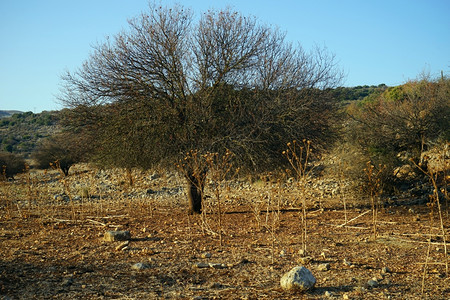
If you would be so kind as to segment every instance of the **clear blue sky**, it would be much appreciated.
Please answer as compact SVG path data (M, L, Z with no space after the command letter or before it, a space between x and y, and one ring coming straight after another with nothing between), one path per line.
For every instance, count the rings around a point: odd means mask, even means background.
M181 0L177 1L167 0L161 3L170 6L177 3L193 9L197 15L211 8L219 9L229 6L246 15L253 15L266 24L274 25L287 32L288 39L295 43L299 42L305 49L309 49L315 44L324 45L337 56L340 66L346 73L345 86L386 84L390 86L402 84L409 79L414 79L423 71L437 77L441 71L450 76L450 0L277 0ZM104 41L107 35L112 36L127 26L127 20L148 9L148 0L0 0L0 110L16 110L37 112L62 108L56 99L60 89L60 77L66 70L75 71L88 57L94 44Z

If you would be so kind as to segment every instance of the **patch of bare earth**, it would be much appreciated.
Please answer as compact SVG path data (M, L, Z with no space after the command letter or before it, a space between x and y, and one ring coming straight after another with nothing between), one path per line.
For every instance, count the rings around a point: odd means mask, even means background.
M86 198L75 197L76 185L72 187L72 194L69 201L59 200L53 195L63 188L56 175L46 174L35 175L32 183L20 180L2 185L0 221L0 299L321 299L329 297L340 299L450 299L450 281L445 272L443 242L436 234L433 238L423 295L422 290L423 268L427 252L430 229L429 207L416 205L412 209L392 206L379 213L377 223L377 238L373 236L371 213L364 213L370 208L352 208L347 211L347 220L355 219L344 226L344 211L340 202L323 199L321 207L309 207L307 213L307 252L302 254L301 211L292 205L283 204L295 191L282 187L272 193L265 185L248 188L237 187L227 189L220 201L223 209L220 229L217 212L212 204L204 216L187 216L187 205L183 192L172 194L164 186L179 186L181 181L162 178L149 182L135 182L135 187L124 190L119 188L108 194L93 189L93 185L122 183L85 172L71 177L71 184L82 184L84 177L90 185L90 195ZM282 275L298 264L306 266L317 279L315 289L303 294L281 290L279 281ZM122 241L108 242L103 239L104 233L110 230L129 230L132 236L127 246ZM208 193L207 203L215 204L214 193ZM131 268L135 263L142 263L143 269ZM319 270L322 264L329 264L328 270ZM218 233L221 229L223 241L220 246ZM444 228L449 229L448 211ZM367 283L372 279L377 282L374 287ZM284 200L277 203L277 197Z

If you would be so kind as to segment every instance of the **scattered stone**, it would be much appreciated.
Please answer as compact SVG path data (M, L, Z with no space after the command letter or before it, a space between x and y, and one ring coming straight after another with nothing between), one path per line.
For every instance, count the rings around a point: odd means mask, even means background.
M211 289L223 289L225 286L223 284L215 282L216 283L212 283L210 286Z
M350 262L345 258L344 257L344 262L343 260L344 265L351 267L354 265Z
M361 286L356 286L355 288L354 286L354 291L358 293L359 294L364 294L366 291L365 287Z
M279 256L281 257L285 257L286 255L286 250L282 249L284 250L281 250Z
M67 277L69 278L65 278L62 282L62 285L66 287L67 287L73 284L74 280L72 277Z
M343 299L346 300L350 299L349 295L346 293L344 294L343 295Z
M281 287L286 290L294 290L303 292L312 289L316 283L316 279L308 269L304 267L297 266L292 269L288 272L284 274L280 280Z
M209 263L200 262L194 265L197 267L198 268L209 268Z
M202 253L201 257L204 258L211 258L212 256L213 255L209 252L204 252L206 253Z
M311 262L312 261L312 257L308 256L306 257L302 257L298 258L298 262L303 265L305 265Z
M383 267L381 271L382 274L386 274L391 273L391 270L387 267Z
M298 254L301 256L305 256L306 254L305 250L301 249L298 251Z
M228 267L224 264L218 263L211 263L208 265L212 268L221 269L227 268Z
M332 292L328 291L325 291L324 296L330 298L334 296Z
M127 249L128 249L129 241L126 241L120 244L115 248L117 252L118 251L123 251Z
M106 231L104 235L104 240L107 241L121 241L130 240L131 238L130 232L128 231Z
M200 262L196 264L195 263L195 267L200 268L209 268L222 269L227 268L227 265L220 263L210 263Z
M151 266L145 263L137 263L133 265L132 264L132 269L140 271L138 270L141 270L145 269L150 268L150 267Z
M401 166L394 169L394 176L395 176L400 179L412 179L417 176L413 168L410 164L406 164L406 165Z
M157 174L155 173L153 173L153 174L149 176L149 180L155 180L161 177Z
M330 268L330 264L328 263L322 263L324 264L320 264L317 268L318 271L328 271Z
M367 285L372 288L374 288L378 286L379 285L378 281L374 279L370 279L369 281L368 279Z

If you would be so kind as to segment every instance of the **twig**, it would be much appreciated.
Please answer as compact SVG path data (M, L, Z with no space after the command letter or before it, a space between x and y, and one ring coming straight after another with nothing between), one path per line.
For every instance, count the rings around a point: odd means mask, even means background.
M342 227L351 222L357 219L370 212L370 210L367 211L348 221L343 223L343 224L336 226L338 227Z
M353 229L362 229L367 230L365 229L370 229L370 227L363 227L357 226L341 225L333 224L329 223L325 223L325 225L327 225L337 227L341 227L339 228L343 227Z
M377 223L381 223L388 224L397 225L398 223L398 222L384 221L377 221Z
M391 238L401 241L413 243L425 244L438 245L443 245L446 243L440 242L435 242L421 241L417 241L404 239L393 237L391 237Z
M87 221L89 221L95 224L96 224L106 227L107 225L107 224L97 221L91 219L87 219Z
M57 222L73 223L78 223L78 221L76 220L60 219L54 218L53 220Z
M112 215L110 216L87 216L87 218L96 219L94 218L101 219L106 219L115 218L124 217L128 217L128 215Z

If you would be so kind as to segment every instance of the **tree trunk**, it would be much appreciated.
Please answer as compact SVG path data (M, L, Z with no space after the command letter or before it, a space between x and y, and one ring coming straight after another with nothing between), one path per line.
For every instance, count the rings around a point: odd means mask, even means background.
M69 172L70 166L64 166L60 167L65 177L66 175L66 178L69 174Z
M207 173L198 175L191 173L187 176L187 194L189 202L189 214L201 214L202 210L202 204L204 184L204 180Z

